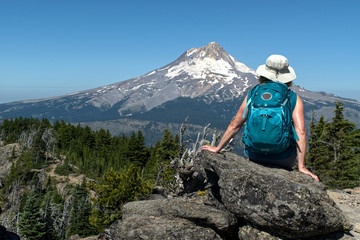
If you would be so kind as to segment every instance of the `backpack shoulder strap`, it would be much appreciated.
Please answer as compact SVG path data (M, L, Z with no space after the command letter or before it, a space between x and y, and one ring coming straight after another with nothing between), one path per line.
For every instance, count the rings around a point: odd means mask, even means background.
M292 113L295 108L297 101L297 94L289 89L289 97L288 95L289 101L291 111L291 115ZM296 141L299 141L299 138L294 127L294 125L292 122L292 127L293 135Z
M243 117L244 118L245 118L248 107L252 101L253 94L256 92L259 87L260 84L257 84L254 88L249 91L247 98L247 102L244 110Z
M300 140L297 134L293 124L292 125L292 129L294 136L295 140L298 141Z
M250 104L252 100L253 99L249 98L249 94L248 97L248 99L244 110L243 117L244 118L245 118L247 109L249 104Z

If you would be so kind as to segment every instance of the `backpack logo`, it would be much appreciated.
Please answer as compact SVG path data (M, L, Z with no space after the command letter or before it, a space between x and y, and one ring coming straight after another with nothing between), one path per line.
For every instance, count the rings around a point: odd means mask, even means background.
M243 141L248 149L254 152L266 154L273 154L280 153L288 149L294 142L294 132L292 122L292 114L288 104L290 91L286 85L282 83L270 82L266 82L258 85L248 94L247 104L244 113L244 118L247 110L248 110L247 119L243 135Z
M262 99L265 100L271 100L272 96L271 93L265 92L267 93L263 93L261 96Z

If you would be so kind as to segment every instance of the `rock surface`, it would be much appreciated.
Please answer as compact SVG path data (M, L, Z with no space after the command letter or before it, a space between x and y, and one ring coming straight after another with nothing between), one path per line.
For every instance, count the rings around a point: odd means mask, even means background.
M237 221L234 215L193 200L183 199L161 199L159 200L149 200L126 203L123 208L123 218L111 226L106 232L106 239L125 239L129 240L134 239L224 239L219 234L228 236L228 232L233 232L237 224Z
M353 230L350 233L358 240L360 239L360 187L354 189L336 190L329 190L327 191L328 195L332 198L343 212L348 219L350 223L354 226Z
M148 200L127 203L123 207L123 218L112 224L99 238L103 240L134 239L182 239L267 240L301 239L314 240L357 240L356 232L350 231L352 226L334 201L329 197L324 186L308 176L292 171L258 165L232 153L216 154L201 151L194 160L194 166L207 180L203 190L173 198L157 194ZM356 220L349 220L356 228Z
M282 169L266 167L253 163L233 153L217 154L204 151L197 155L195 162L196 166L209 181L213 185L218 187L213 188L213 194L216 199L224 205L226 209L233 213L238 217L256 226L283 237L294 238L308 237L326 234L337 231L350 231L352 226L348 222L342 212L336 205L334 201L327 195L325 187L308 176L294 171L289 171Z

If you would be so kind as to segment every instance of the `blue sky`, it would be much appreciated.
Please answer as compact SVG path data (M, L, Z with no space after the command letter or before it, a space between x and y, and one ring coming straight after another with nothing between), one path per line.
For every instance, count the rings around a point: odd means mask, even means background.
M286 56L298 75L294 83L313 91L323 91L360 100L360 80L358 75L360 50L360 0L296 0L292 1L238 0L217 1L213 0L152 1L144 0L46 0L0 0L0 103L22 100L51 97L102 86L142 75L176 60L182 53L191 48L203 46L213 41L217 42L231 55L241 62L255 69L271 54L281 54Z

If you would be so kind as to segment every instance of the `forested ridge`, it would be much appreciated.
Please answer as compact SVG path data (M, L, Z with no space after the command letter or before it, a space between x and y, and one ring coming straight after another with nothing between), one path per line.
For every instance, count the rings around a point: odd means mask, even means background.
M12 164L9 173L1 178L0 202L3 212L2 221L15 232L29 239L67 239L76 233L83 237L100 233L113 222L121 217L121 206L127 202L148 197L154 185L159 185L172 192L176 187L175 170L171 168L171 160L185 155L181 141L183 136L173 135L165 129L161 140L153 146L146 146L142 131L134 132L129 136L112 136L109 131L102 129L95 131L88 127L75 126L62 120L52 123L47 119L20 118L6 119L0 124L0 138L2 145L17 144L21 147L18 154L14 148L8 159ZM334 120L327 122L322 118L317 122L312 121L309 127L308 142L307 165L328 188L346 188L360 186L360 169L359 144L360 131L343 116L343 105L337 101ZM67 191L60 192L56 187L58 179L47 174L49 167L56 161L60 162L54 171L59 176L84 175L82 183L66 185Z
M4 145L15 143L20 144L21 152L20 157L15 157L15 147L8 160L12 162L10 172L1 180L2 186L0 194L1 208L5 211L11 207L13 211L10 216L6 216L7 223L13 230L28 239L68 239L71 235L78 234L83 237L100 232L121 216L121 207L124 203L148 196L155 182L166 187L172 180L173 170L168 167L171 159L176 157L180 152L177 136L173 136L168 130L164 130L163 138L154 146L145 146L142 131L133 132L131 136L111 136L110 132L105 130L93 131L88 127L75 126L64 121L52 123L46 119L21 118L5 119L0 126L1 139ZM64 176L75 174L84 174L85 178L82 184L66 186L70 191L61 195L56 188L57 178L44 178L50 165L56 160L62 161L55 169L56 174Z

